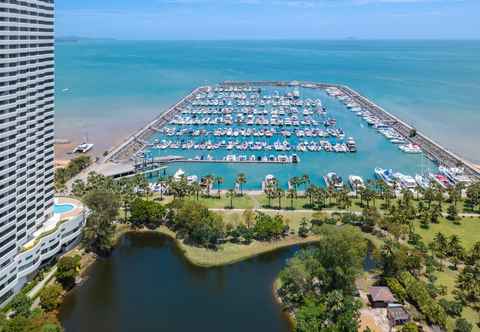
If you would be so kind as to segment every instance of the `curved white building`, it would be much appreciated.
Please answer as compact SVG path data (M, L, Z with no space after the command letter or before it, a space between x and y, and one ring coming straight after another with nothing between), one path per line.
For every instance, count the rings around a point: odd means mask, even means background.
M65 226L76 223L72 221L64 224L45 237L52 243L47 245L43 238L31 248L34 250L25 250L25 246L36 240L45 229L49 229L57 216L53 214L54 196L54 0L0 0L0 303L4 302L21 285L24 278L61 244L54 239Z
M44 263L48 262L51 258L69 250L78 243L86 218L86 210L82 204L77 200L66 198L56 198L55 201L53 216L46 221L41 228L34 233L32 239L21 247L19 253L15 258L16 272L15 280L13 275L7 280L6 287L12 289L16 292L28 281L30 275L34 274Z

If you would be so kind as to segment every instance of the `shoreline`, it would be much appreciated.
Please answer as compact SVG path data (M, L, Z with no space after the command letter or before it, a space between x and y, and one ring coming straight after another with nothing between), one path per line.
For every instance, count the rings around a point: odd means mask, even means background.
M296 321L294 312L287 310L284 306L283 300L282 299L278 294L278 290L280 289L281 285L281 281L279 277L277 276L274 281L272 287L272 294L274 298L276 303L282 308L282 312L285 316L289 323L291 328L292 328L292 332L295 329Z
M189 264L202 268L212 268L231 265L265 254L297 245L312 243L318 241L319 236L311 236L301 241L294 238L293 241L277 241L279 245L274 245L268 250L261 250L254 254L248 254L233 260L220 261L214 264L203 263L190 255L188 249L193 247L186 245L175 237L175 233L164 226L154 230L145 229L132 229L124 224L120 224L121 228L116 232L114 240L114 251L124 236L128 234L144 234L149 233L164 236L175 242L175 246L182 252L182 258L187 260ZM83 249L75 248L68 255L81 255L82 261L86 256L86 265L81 266L79 274L81 281L61 296L62 305L66 297L84 284L91 276L92 271L96 263L101 259L110 259L109 255L104 258L94 254L86 252ZM281 298L275 293L278 286L278 275L274 281L272 288L272 295L275 302L279 305L279 309L288 323L290 331L294 331L295 321L293 314L284 308ZM213 251L214 255L221 256L222 250ZM246 245L239 245L245 247L249 247Z
M123 237L130 233L135 234L139 234L150 233L165 236L174 242L177 247L182 253L184 258L191 264L197 267L207 268L211 268L231 265L269 253L279 250L299 245L307 245L320 241L320 235L312 235L306 238L301 238L297 236L290 236L284 239L278 241L262 243L264 242L254 241L248 245L238 244L234 245L244 249L257 245L261 246L254 251L245 253L233 258L225 259L222 253L224 248L214 251L204 248L190 246L185 244L180 240L176 238L176 233L172 231L165 226L161 226L157 229L151 230L145 228L139 229L133 229L129 226L124 224L119 224L120 229L117 229L113 240L113 251L118 246ZM87 278L91 268L101 257L92 253L87 252L77 247L72 250L68 255L79 255L83 258L86 257L87 264L81 267L80 275L83 279ZM192 255L192 251L201 251L208 252L212 257L217 256L221 258L215 262L206 259L202 260Z
M228 248L221 248L216 251L203 248L190 246L185 244L176 238L176 234L164 226L162 226L154 230L142 229L137 230L129 228L122 229L117 235L115 241L115 247L124 235L131 233L147 233L158 234L166 236L173 240L188 262L193 265L198 267L209 268L232 265L258 256L298 245L305 245L317 242L321 237L314 235L305 238L301 238L297 236L290 236L284 239L278 241L262 243L264 242L254 241L248 245L236 244L232 245L244 249L255 249L252 251L240 251L240 254L234 254L229 258L223 255Z

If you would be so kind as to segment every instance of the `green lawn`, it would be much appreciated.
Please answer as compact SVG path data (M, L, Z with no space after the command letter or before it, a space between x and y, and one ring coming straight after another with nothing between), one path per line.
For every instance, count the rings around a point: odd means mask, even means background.
M311 243L319 240L320 236L316 235L312 235L306 238L302 238L296 235L291 235L281 240L269 242L264 242L254 241L248 245L229 243L220 246L218 250L214 250L186 245L182 241L176 240L176 243L183 252L186 258L194 265L205 267L210 267L228 265L254 257L258 255L294 245ZM157 229L157 231L176 239L175 233L163 226Z
M198 201L203 204L209 208L223 208L230 207L230 198L222 194L220 198L214 196L210 198L200 197ZM251 209L255 207L255 202L252 197L248 195L242 196L237 196L233 198L233 208L240 209ZM196 200L196 197L192 197L191 200Z
M455 284L458 273L457 271L453 271L445 267L444 271L436 273L437 279L436 285L442 285L447 287L447 295L444 297L449 300L454 300L454 296L453 292L455 289ZM480 328L476 324L480 319L480 315L471 308L469 307L464 307L462 317L474 325L472 332L480 332ZM449 318L447 322L447 327L448 331L453 331L455 323L455 321L453 318Z
M433 239L438 232L441 232L447 236L455 235L459 236L463 246L468 250L473 246L475 242L480 241L480 218L463 218L460 225L457 225L450 221L444 218L441 219L439 224L431 224L429 229L422 229L417 221L415 225L416 227L416 231L428 245Z
M436 233L441 232L447 236L458 235L465 248L470 249L476 241L480 241L480 218L463 218L460 225L456 225L452 222L444 218L443 217L439 224L431 224L430 229L423 229L416 225L416 232L421 235L423 239L426 243L431 243ZM447 287L447 295L444 297L453 301L456 279L459 272L450 270L447 266L444 271L435 273L438 279L436 283ZM466 319L474 325L473 332L480 332L480 328L476 324L480 319L479 314L469 307L465 307L463 311L462 317ZM454 319L449 318L447 325L447 327L450 332L454 329Z
M300 224L303 218L310 220L312 216L313 212L295 211L268 211L267 214L273 216L279 214L283 216L288 223L289 227L296 232L300 226ZM242 212L232 211L224 210L226 211L218 211L217 213L221 214L226 224L231 224L235 226L239 224L244 222L243 214Z

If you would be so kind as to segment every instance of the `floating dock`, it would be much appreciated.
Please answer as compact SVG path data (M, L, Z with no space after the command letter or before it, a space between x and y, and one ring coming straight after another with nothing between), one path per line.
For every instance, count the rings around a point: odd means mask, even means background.
M449 167L463 167L467 175L480 179L480 171L471 163L445 148L400 119L346 85L324 83L289 81L226 81L216 86L225 88L232 87L252 87L258 90L265 87L300 87L310 89L324 90L334 88L339 90L355 102L363 109L369 112L380 120L386 123L402 135L405 140L420 147L425 155L437 164ZM138 167L137 155L147 147L147 143L151 137L177 115L181 113L188 104L200 93L208 92L210 87L203 86L196 89L155 119L128 138L105 158L105 162L112 163L125 163L134 164ZM235 161L213 160L195 160L178 157L172 159L167 157L153 161L149 166L151 167L178 161L183 162L248 162L252 163L264 161Z

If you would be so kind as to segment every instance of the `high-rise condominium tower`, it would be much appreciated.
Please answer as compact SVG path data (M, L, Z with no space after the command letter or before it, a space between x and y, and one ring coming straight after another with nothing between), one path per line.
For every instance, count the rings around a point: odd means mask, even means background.
M54 12L54 0L0 0L0 303L12 295L45 260L62 250L64 243L71 240L71 236L63 236L60 231L64 234L75 228L59 226L53 213L54 199Z

